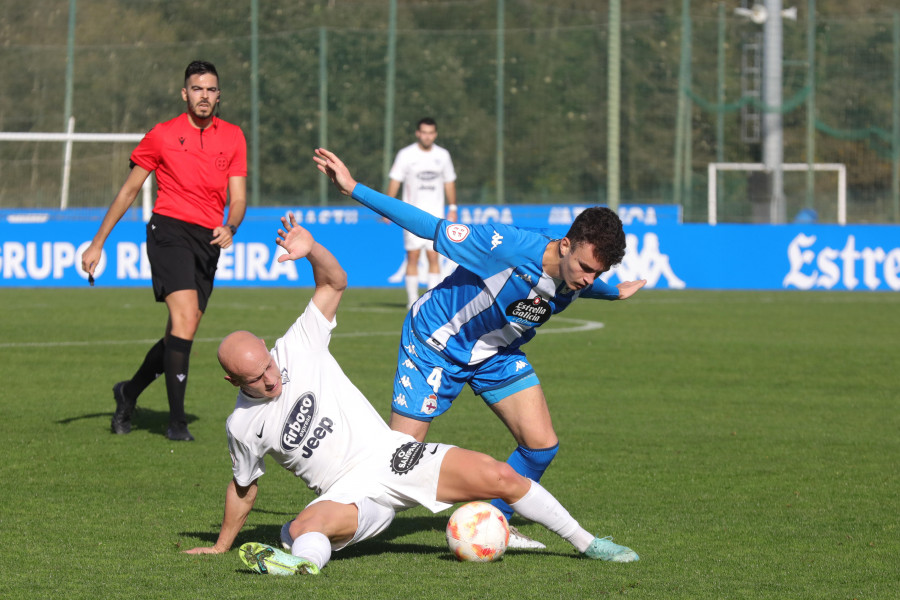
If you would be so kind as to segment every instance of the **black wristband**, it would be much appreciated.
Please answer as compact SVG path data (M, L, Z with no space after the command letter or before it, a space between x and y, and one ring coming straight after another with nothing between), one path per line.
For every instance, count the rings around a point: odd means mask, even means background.
M229 224L227 226L231 231L232 236L234 236L236 233L238 229L237 226Z

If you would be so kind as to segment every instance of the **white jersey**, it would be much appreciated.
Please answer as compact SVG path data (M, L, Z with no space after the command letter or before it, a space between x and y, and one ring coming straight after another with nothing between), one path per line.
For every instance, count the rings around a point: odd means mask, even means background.
M311 300L304 312L270 351L282 373L282 393L274 399L256 399L239 392L235 408L226 425L235 481L242 486L248 486L265 472L264 455L269 454L282 466L304 480L316 494L321 494L372 455L372 449L383 445L400 446L412 438L401 433L392 431L360 391L350 381L327 349L336 320L328 321Z
M402 200L440 218L444 218L444 205L445 199L444 184L456 181L456 175L450 154L446 149L435 144L427 151L423 150L417 142L401 149L397 154L389 173L390 179L402 182Z

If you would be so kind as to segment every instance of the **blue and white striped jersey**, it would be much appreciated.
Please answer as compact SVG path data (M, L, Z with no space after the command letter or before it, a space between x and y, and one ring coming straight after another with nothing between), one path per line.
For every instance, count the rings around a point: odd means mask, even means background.
M618 289L598 279L593 285L578 291L568 290L562 281L554 279L544 272L542 266L544 251L551 238L546 235L504 224L467 225L441 220L434 235L435 250L460 265L443 282L422 296L412 309L413 330L418 338L449 360L461 365L476 365L504 349L515 349L533 338L538 327L549 320L552 315L562 311L578 297L618 299Z

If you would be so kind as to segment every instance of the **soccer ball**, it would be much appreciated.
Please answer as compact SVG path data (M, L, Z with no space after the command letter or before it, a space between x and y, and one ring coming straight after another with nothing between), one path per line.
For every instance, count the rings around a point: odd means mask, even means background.
M459 561L486 562L499 560L506 550L509 538L509 528L507 520L503 513L491 504L476 501L468 503L458 508L451 516L447 524L446 533L449 548Z

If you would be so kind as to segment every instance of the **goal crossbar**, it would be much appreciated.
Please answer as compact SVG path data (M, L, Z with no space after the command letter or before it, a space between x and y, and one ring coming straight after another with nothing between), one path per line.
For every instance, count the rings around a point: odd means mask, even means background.
M72 157L72 146L74 142L99 142L103 143L118 142L140 142L145 134L127 133L74 133L74 126L75 120L73 116L69 121L67 132L0 132L0 141L27 142L61 142L65 143L60 203L60 209L65 211L68 207L69 185L71 175ZM145 222L149 220L152 209L152 198L151 177L147 177L142 187L142 215Z
M708 224L717 225L717 171L772 171L761 163L708 163ZM840 225L846 225L846 165L839 163L815 163L811 165L807 163L782 163L782 171L807 171L811 168L815 171L836 171L838 176L837 220Z

